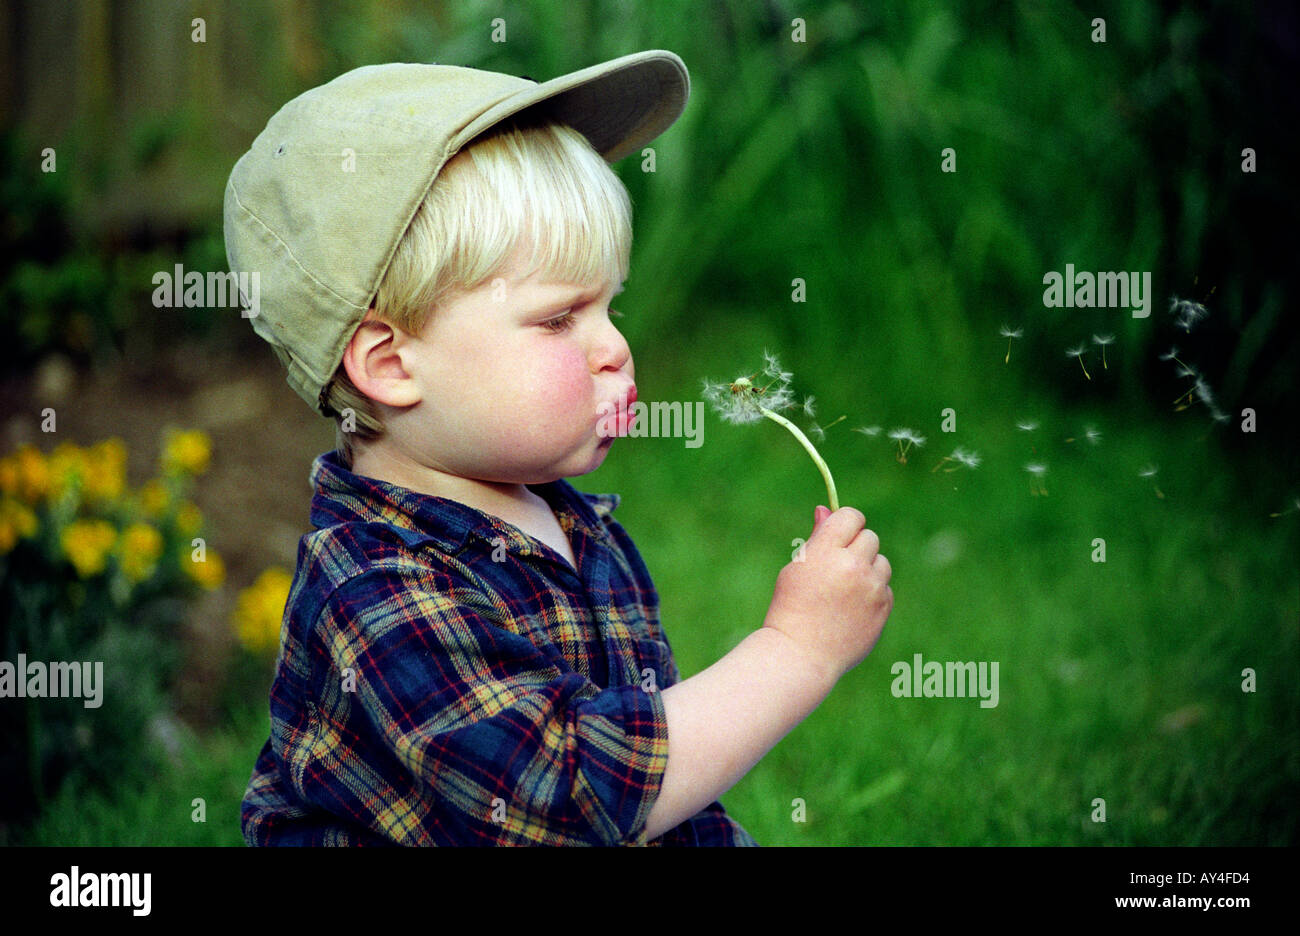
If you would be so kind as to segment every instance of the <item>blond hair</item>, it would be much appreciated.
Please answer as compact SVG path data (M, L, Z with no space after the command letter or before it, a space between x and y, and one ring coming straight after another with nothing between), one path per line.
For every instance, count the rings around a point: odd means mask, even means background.
M458 293L477 289L502 273L518 248L529 245L519 277L540 273L544 279L581 284L601 282L621 284L627 277L631 239L631 200L622 182L584 136L567 125L536 117L518 115L475 138L457 154L466 157L444 167L410 223L379 286L372 306L377 317L411 334L421 333L438 307ZM383 436L384 427L377 405L354 386L340 364L325 397L336 420L336 446L345 465L351 467L354 454L353 435L367 442Z

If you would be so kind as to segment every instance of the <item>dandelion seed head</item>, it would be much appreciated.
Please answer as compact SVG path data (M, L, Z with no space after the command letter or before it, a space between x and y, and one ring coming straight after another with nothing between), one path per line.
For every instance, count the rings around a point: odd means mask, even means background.
M815 416L815 397L810 395L811 396L806 397L803 403L803 410L806 415L810 417Z
M1047 465L1040 463L1028 463L1024 466L1024 470L1034 476L1038 477L1047 472Z
M816 422L809 426L809 434L818 441L824 441L825 437L825 432Z
M1084 435L1088 442L1094 445L1098 444L1102 437L1101 432L1094 427L1090 426L1085 427Z
M1074 348L1067 349L1064 356L1071 357L1082 357L1086 352L1086 348L1084 345L1080 345Z
M954 460L964 465L969 468L974 469L980 465L982 460L978 454L974 452L969 452L959 447L954 449L950 457Z
M1038 428L1039 424L1038 421L1026 420L1016 422L1016 428L1021 431L1028 432L1033 432Z
M1164 354L1159 355L1159 359L1164 361L1173 360L1177 357L1178 351L1177 346L1171 346L1169 351Z
M1023 334L1023 328L1012 329L1005 325L1003 325L999 330L1001 336L1011 339L1020 338Z
M794 393L785 385L771 387L762 395L745 375L727 383L721 383L705 380L703 386L703 397L724 422L740 425L756 422L763 418L763 408L775 411L788 408L794 404Z
M1198 375L1195 369L1189 366L1184 365L1180 365L1177 371L1177 376L1184 378L1196 378Z
M1194 387L1194 392L1199 399L1208 406L1214 407L1214 398L1209 386L1202 378L1198 377Z
M1092 337L1093 342L1101 346L1106 346L1114 342L1115 336L1112 334L1099 335L1095 334Z
M859 432L868 437L874 437L879 435L882 430L880 426L864 426L855 428L851 431Z
M1154 477L1158 472L1158 467L1152 464L1148 464L1139 471L1139 477L1146 478Z

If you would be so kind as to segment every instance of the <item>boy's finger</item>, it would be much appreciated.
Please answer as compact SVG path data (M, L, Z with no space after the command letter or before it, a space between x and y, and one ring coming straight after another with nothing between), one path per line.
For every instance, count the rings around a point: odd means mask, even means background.
M842 507L837 511L831 513L818 523L809 540L809 545L815 543L841 547L847 546L865 526L865 516L853 507Z

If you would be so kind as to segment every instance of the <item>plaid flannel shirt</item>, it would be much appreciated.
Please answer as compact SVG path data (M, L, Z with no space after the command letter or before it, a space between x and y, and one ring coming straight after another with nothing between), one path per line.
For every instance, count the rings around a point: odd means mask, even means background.
M643 833L667 763L667 724L660 692L679 678L670 647L658 621L658 595L634 543L611 514L620 496L581 494L564 480L529 487L551 505L577 559L576 570L558 553L513 525L463 504L352 473L329 451L312 464L311 532L301 539L270 699L271 733L256 762L242 805L242 834L249 845L404 845L561 844L752 845L755 841L716 803L649 843Z

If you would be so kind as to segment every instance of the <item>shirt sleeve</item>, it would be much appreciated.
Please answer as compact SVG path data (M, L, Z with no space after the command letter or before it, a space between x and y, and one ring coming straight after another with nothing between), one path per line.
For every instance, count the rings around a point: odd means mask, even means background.
M502 626L510 612L505 606L433 569L372 569L341 585L324 605L316 629L322 661L318 734L338 733L340 745L356 749L356 771L334 765L313 775L338 778L337 809L401 844L644 844L644 825L658 793L667 761L667 723L661 695L633 685L602 689L570 667L556 649L546 651Z

